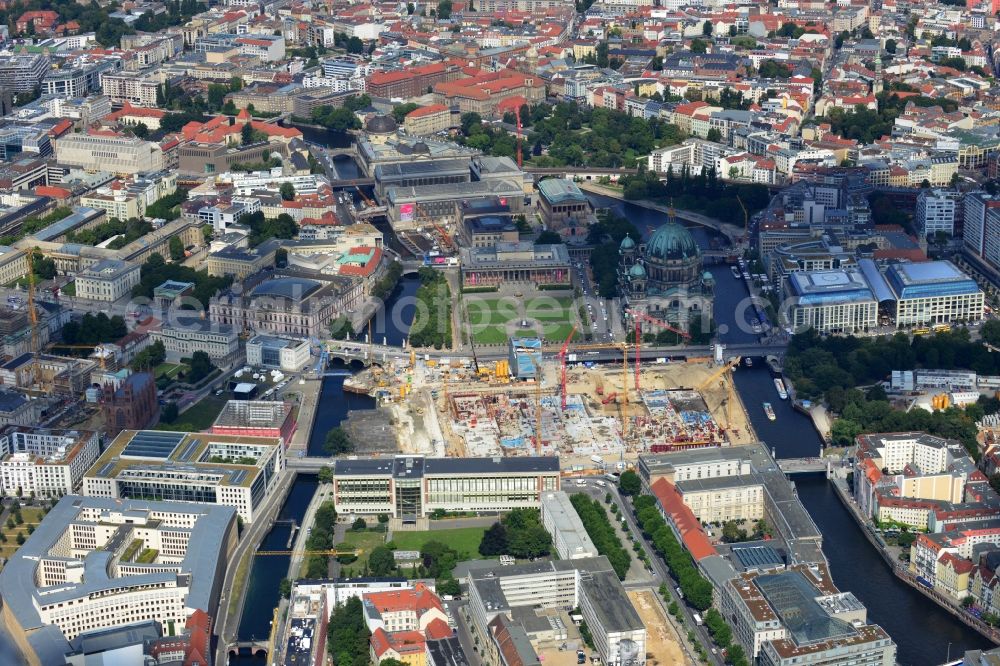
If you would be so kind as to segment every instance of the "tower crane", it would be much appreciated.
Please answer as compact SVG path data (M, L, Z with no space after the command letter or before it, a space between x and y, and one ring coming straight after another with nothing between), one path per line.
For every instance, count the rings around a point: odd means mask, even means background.
M732 412L735 401L735 395L733 385L733 380L731 374L732 369L739 365L741 361L741 357L735 357L714 372L705 380L694 389L700 393L715 381L719 380L720 384L720 388L725 386L727 391L726 402L726 421L725 430L732 430ZM728 375L728 383L723 378Z
M627 412L628 400L628 351L631 346L626 343L618 343L610 342L608 343L598 343L575 345L574 350L605 350L612 349L619 350L623 353L622 368L623 390L622 392L623 402L621 406L622 434L623 440L626 439L628 430ZM635 352L638 353L638 347Z
M567 407L567 352L569 344L578 329L575 323L569 335L568 335L559 352L560 366L561 403L561 408L564 412Z
M645 321L670 331L689 341L692 338L690 334L659 319L652 317L645 313L635 310L630 309L625 312L632 317L634 321L634 333L636 349L634 363L635 387L637 393L640 389L641 321Z

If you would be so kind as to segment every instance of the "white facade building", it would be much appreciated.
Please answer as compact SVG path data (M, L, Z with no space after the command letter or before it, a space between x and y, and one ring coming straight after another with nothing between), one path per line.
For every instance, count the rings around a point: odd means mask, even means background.
M923 189L917 198L916 213L915 221L920 238L932 236L939 232L952 236L954 232L954 225L959 193L955 191L938 189Z
M0 490L6 495L57 497L72 493L82 477L99 455L99 439L96 431L60 431L26 427L10 427L0 435L0 451L4 455L0 462Z
M598 556L598 551L586 531L567 494L562 491L557 491L543 494L541 501L541 518L543 526L552 536L555 549L561 559L573 559Z
M133 287L140 282L140 265L113 259L107 259L91 266L78 274L75 281L77 298L113 302L131 294Z

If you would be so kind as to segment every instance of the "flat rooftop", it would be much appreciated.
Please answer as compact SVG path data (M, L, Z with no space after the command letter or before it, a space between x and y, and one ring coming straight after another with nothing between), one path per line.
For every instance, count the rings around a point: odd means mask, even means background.
M337 459L334 463L334 474L341 476L369 475L374 476L393 476L397 478L416 477L434 475L473 475L558 473L560 469L558 458L554 456L538 457L449 458L425 458L421 456L396 456L391 458Z
M126 430L116 437L85 476L90 477L156 481L166 483L172 476L181 482L185 476L202 484L249 487L264 469L256 464L251 465L209 462L211 443L272 447L281 445L279 438L161 431L130 431Z

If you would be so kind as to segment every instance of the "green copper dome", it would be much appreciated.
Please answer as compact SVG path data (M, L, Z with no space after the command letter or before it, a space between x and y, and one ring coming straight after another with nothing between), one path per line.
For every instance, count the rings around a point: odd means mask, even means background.
M639 279L646 277L646 273L642 265L638 264L634 264L629 270L629 277Z
M629 250L635 248L635 241L627 234L620 244L620 250Z
M674 260L700 256L700 251L693 237L685 227L672 222L668 222L656 230L650 238L646 246L646 257L664 260Z

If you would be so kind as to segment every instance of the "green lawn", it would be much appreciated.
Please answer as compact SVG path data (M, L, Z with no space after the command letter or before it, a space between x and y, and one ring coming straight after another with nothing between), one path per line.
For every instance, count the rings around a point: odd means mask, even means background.
M188 366L181 364L165 362L157 366L154 370L154 374L157 378L162 377L166 377L171 379L175 378L177 374L188 369Z
M348 530L345 535L345 539L343 543L362 551L358 556L358 560L348 565L344 565L355 571L359 571L363 570L372 549L385 543L385 532L357 531L359 532Z
M459 554L459 559L477 559L481 557L478 551L486 527L471 527L439 530L394 532L393 538L398 550L410 550L419 551L427 541L439 541L455 549Z
M527 335L541 334L549 341L562 341L568 336L576 320L572 298L540 295L517 299L478 299L465 301L470 325L476 344L504 344L509 337L510 323L514 323L517 329ZM532 326L526 330L516 325L522 319L527 319ZM539 323L542 331L537 331Z
M180 414L174 423L158 423L155 429L160 430L190 432L203 431L211 427L221 411L226 401L222 398L209 395Z

